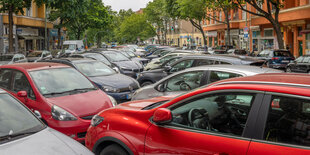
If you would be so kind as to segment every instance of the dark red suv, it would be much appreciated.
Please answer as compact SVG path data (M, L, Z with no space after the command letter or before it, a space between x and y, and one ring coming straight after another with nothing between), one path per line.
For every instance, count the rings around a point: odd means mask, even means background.
M224 155L229 154L244 155L267 154L310 154L310 76L299 74L267 74L248 77L232 79L219 82L207 87L199 89L178 97L166 102L167 98L163 98L141 101L130 102L102 112L93 118L92 125L88 130L86 138L86 146L97 154L193 154L207 154L214 155L219 154Z
M66 65L51 63L25 63L23 64L17 64L1 66L0 69L0 87L6 90L17 98L42 119L48 126L61 132L71 137L80 142L84 142L86 131L90 124L92 117L99 112L113 106L110 99L106 94L91 83L86 77L76 70Z

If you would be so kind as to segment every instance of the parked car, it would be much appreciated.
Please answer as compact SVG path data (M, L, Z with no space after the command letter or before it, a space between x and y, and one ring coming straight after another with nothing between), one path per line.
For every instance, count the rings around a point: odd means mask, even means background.
M140 88L139 83L134 79L128 76L121 74L118 73L114 70L108 66L103 63L102 62L90 59L72 58L61 58L63 59L58 59L48 60L48 62L59 63L65 64L75 68L86 76L95 84L101 89L118 101L119 104L122 101L130 100L132 96L132 95L136 90Z
M17 63L23 63L28 61L26 57L22 54L2 54L4 55L0 55L0 65L12 64Z
M160 68L162 65L164 63L174 57L185 55L189 55L193 53L170 53L172 54L168 54L160 58L158 58L154 59L145 66L144 69L144 70L148 71L146 70L151 70Z
M257 66L261 66L265 63L264 62L263 60L258 60L253 58L241 56L221 55L199 55L195 56L184 56L180 59L169 66L165 66L164 68L146 71L143 72L139 74L138 75L137 79L141 86L142 87L155 83L165 77L171 74L188 68L200 66L211 65L221 64L236 65L246 65Z
M121 73L131 77L136 78L138 73L142 72L143 71L143 67L142 64L139 63L131 60L122 54L118 52L112 51L102 51L98 53L102 54L106 59L108 59L111 64L117 68L120 72Z
M0 155L35 154L55 155L55 153L59 154L78 155L82 154L85 155L89 155L94 154L85 147L71 138L60 133L48 127L36 116L26 107L20 102L8 93L1 89L0 90ZM26 92L21 92L21 94L26 94ZM57 151L54 149L57 148Z
M30 109L35 112L40 114L43 122L47 124L50 127L63 133L80 142L84 142L86 131L90 123L92 116L101 111L108 108L113 107L111 100L104 92L100 90L94 85L83 75L73 68L66 65L54 63L41 63L25 63L1 66L0 69L0 87L4 89L20 100L22 102Z
M27 58L28 62L34 62L42 60L47 58L51 58L53 57L51 53L52 52L46 51L35 51L31 52L31 53L27 55Z
M64 41L63 46L63 50L65 54L80 53L85 51L85 47L83 41L81 40L66 40L68 41Z
M242 49L229 49L227 52L228 54L233 55L239 55L248 56L249 54L246 50Z
M234 154L243 155L266 154L280 155L284 154L310 154L308 133L310 124L308 120L310 119L310 77L307 75L293 74L267 74L231 79L218 82L182 95L168 101L161 99L145 100L129 102L101 112L93 118L91 127L88 130L86 141L86 146L96 154L104 153L115 154L157 154L161 153L168 154Z
M96 60L101 62L110 67L116 67L112 65L110 61L109 63L109 60L102 55L102 54L94 52L86 52L88 53L76 54L71 55L68 57L75 58L87 58Z
M310 74L310 55L304 55L299 57L294 61L288 64L286 68L286 72L293 72L306 73Z
M147 64L148 64L149 60L150 59L142 58L141 57L136 55L135 53L128 50L122 49L124 50L118 51L128 58L134 61L138 62L144 66Z
M234 46L228 45L224 45L220 46L218 48L214 49L213 55L214 54L228 54L228 50L233 49L234 49Z
M278 69L285 69L288 63L296 59L294 57L289 51L285 50L265 50L261 52L256 56L259 58L265 60L268 67Z
M175 48L159 48L157 49L150 55L146 57L146 58L150 60L164 56L167 54L172 52L176 50Z
M252 76L257 74L270 73L280 73L284 71L274 69L258 67L254 66L236 65L211 65L209 66L203 66L191 68L175 73L169 76L162 79L154 84L143 87L136 91L133 96L131 100L138 100L151 98L161 96L174 95L178 95L197 88L217 81L231 78L248 76Z

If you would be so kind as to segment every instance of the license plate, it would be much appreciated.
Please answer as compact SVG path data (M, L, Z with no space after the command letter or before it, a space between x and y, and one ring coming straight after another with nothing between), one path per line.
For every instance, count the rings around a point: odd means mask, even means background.
M132 98L132 94L127 94L126 97L126 99L131 99Z
M287 60L282 60L282 63L289 63L291 61Z

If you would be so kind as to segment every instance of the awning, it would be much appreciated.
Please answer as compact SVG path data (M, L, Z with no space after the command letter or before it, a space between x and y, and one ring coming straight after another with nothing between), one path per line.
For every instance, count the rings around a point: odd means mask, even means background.
M299 33L303 34L307 34L310 33L310 29L306 29L308 30L303 30Z
M29 36L19 35L20 38L27 40L43 40L44 38L45 37L39 36Z

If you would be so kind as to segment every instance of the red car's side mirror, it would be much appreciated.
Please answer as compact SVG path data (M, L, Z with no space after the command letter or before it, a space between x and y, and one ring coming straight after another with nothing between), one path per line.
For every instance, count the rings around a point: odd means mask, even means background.
M18 97L21 97L26 98L27 96L27 92L25 91L19 91L17 94Z
M172 115L170 110L165 108L159 108L161 109L157 109L154 114L153 117L153 121L156 123L160 124L164 123L168 123L168 122L172 121Z

